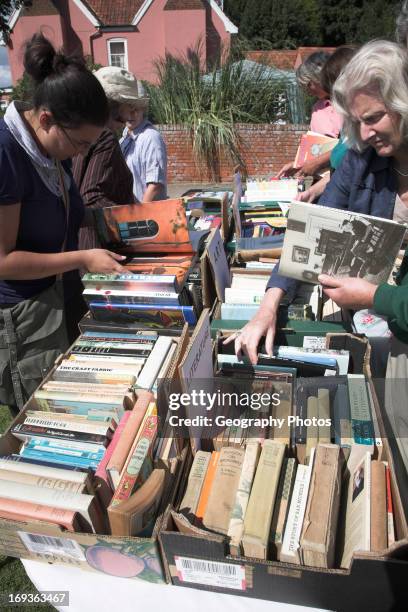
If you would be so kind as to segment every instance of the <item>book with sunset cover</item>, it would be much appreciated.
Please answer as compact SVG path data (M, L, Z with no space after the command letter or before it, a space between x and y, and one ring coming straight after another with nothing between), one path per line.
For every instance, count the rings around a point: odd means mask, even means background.
M309 130L306 134L302 135L295 159L294 166L296 168L302 167L304 163L325 153L332 150L338 142L338 139L326 136Z
M180 254L194 254L189 235L185 210L181 199L170 199L161 202L143 203L124 205L103 208L94 210L96 225L100 240L104 246L124 254L134 253L167 254L171 253Z

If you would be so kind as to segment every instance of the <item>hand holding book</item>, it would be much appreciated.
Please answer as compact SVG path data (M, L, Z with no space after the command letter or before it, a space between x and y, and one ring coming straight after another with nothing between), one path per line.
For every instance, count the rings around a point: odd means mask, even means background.
M373 308L374 296L377 286L361 278L353 278L349 277L341 278L332 277L328 275L322 274L317 278L322 285L324 293L337 304L341 307L348 308L355 310L360 310L366 308Z

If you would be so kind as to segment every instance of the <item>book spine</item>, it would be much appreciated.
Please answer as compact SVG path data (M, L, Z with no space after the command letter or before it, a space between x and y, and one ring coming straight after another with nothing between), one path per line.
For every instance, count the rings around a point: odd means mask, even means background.
M102 302L108 304L112 303L129 304L145 304L169 306L176 306L180 305L179 296L177 293L169 292L150 292L150 295L137 292L132 293L130 292L110 290L109 292L90 289L85 289L83 296L87 303L94 302Z
M0 516L9 520L24 521L28 521L32 520L39 521L44 521L59 525L67 530L71 532L75 532L75 520L76 514L74 511L57 508L36 503L21 501L17 502L14 500L0 497Z
M65 440L107 445L108 441L106 435L102 435L84 432L80 432L63 429L58 429L32 425L27 425L21 424L13 427L11 431L15 437L24 441L29 439L31 437L46 437L54 439Z
M77 470L72 470L60 469L53 467L43 466L35 464L30 464L20 455L16 454L3 457L0 458L0 470L11 471L14 473L20 473L31 474L38 477L57 479L68 481L78 484L83 485L87 483L87 476Z
M103 457L98 466L95 473L95 477L98 477L105 481L110 487L109 482L107 471L106 469L114 451L118 444L121 436L126 425L131 415L131 411L126 411L119 423L118 427L116 429L112 439L105 452Z
M388 547L395 543L395 531L394 526L393 507L391 485L391 476L389 467L386 465L386 484L387 506L387 535Z
M310 457L309 465L303 465L299 464L297 468L295 481L286 524L280 556L280 560L292 563L300 564L300 558L299 554L300 546L300 539L307 502L314 456L314 448Z
M160 336L157 341L151 353L137 379L137 387L149 390L151 389L156 379L162 365L168 353L173 342L173 338L166 336Z
M349 374L347 379L348 383L351 423L352 437L354 443L359 444L370 445L374 443L374 434L369 399L366 386L365 375L353 375Z
M57 453L53 453L38 449L32 448L24 448L21 452L23 457L30 459L37 459L46 461L50 464L56 464L64 467L70 465L86 469L91 469L95 470L98 466L101 459L100 458L96 459L76 456Z
M351 423L349 398L347 390L345 386L339 385L336 390L333 405L334 421L335 443L338 444L343 448L350 448L352 441Z
M23 455L18 455L14 454L14 455L9 456L10 460L18 462L23 464L30 465L35 465L40 467L44 467L52 469L67 470L71 472L88 473L88 467L84 466L75 465L69 464L64 464L60 462L49 461L47 457L46 458L32 457L27 457Z
M26 484L30 484L35 486L54 489L53 488L64 490L69 490L75 493L79 493L83 492L85 486L84 483L77 483L57 478L53 478L36 475L31 473L17 472L12 470L0 469L0 480L19 482Z
M230 538L230 550L232 555L238 555L240 551L240 544L244 529L244 520L248 504L251 489L260 453L260 444L257 442L249 442L246 448L244 459L234 504L228 529L228 535Z
M51 449L56 449L67 454L70 453L79 456L79 453L88 452L93 454L96 453L102 456L106 450L103 445L96 445L92 443L53 439L44 437L30 439L25 446L29 448L35 447L38 448Z
M136 489L140 487L150 474L152 470L152 465L150 457L152 452L152 448L157 432L157 414L153 414L147 417L139 439L125 467L118 486L114 494L111 504L113 507L128 499Z
M150 344L142 348L140 344L133 348L123 347L120 345L116 346L86 346L83 344L72 346L71 355L103 355L103 357L113 356L122 357L148 357L154 344Z
M103 436L107 436L109 432L110 427L106 425L99 425L96 423L90 423L85 420L73 420L55 419L47 418L44 414L44 416L39 415L38 417L31 416L27 416L24 421L23 426L31 426L44 427L61 430L65 429L74 432L92 433ZM22 427L20 431L24 430Z
M153 394L142 389L139 393L137 401L131 412L129 411L130 416L123 431L120 439L115 449L112 453L109 461L107 465L107 473L115 490L120 482L120 476L132 446L136 439L140 428L148 411L150 404L155 401Z
M188 478L186 490L180 505L180 512L187 514L195 515L204 481L211 457L211 453L202 451L197 451Z
M292 458L284 459L277 496L276 504L273 515L270 536L270 550L272 559L279 559L283 540L284 531L285 527L294 484L296 475L296 460Z
M323 420L327 423L323 425L318 425L318 435L319 443L325 443L329 444L331 441L331 428L330 405L330 398L329 389L319 388L318 391L318 418Z

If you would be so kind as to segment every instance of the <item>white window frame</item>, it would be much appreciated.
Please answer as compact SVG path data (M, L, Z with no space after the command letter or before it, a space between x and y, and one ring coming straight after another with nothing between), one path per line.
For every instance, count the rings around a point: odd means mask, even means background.
M112 54L111 53L111 43L123 43L124 45L124 67L127 71L128 69L128 56L127 39L125 38L113 38L107 40L107 48L108 62L109 66L112 66L111 59Z

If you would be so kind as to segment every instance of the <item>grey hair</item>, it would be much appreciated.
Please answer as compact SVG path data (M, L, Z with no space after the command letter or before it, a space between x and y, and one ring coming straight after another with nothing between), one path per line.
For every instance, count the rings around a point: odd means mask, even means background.
M398 43L406 47L408 46L408 0L405 0L402 6L399 14L396 20L395 38Z
M349 146L359 151L363 151L367 146L361 139L359 122L354 121L351 112L351 105L356 94L360 92L370 93L381 99L387 109L398 114L401 118L400 129L404 139L408 139L408 56L407 51L397 44L386 40L374 40L364 45L353 57L340 74L333 87L332 100L338 113L343 117L344 121L342 133Z
M323 67L330 55L329 53L322 51L318 51L308 56L300 66L296 69L296 78L299 86L306 87L312 81L318 84L321 84L320 78L320 74Z

